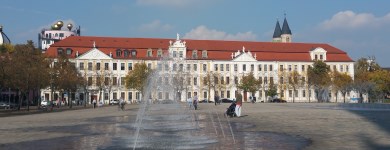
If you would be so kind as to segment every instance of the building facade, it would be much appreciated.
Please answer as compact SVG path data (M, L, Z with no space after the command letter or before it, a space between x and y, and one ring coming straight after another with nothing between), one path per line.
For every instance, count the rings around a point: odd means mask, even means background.
M63 31L62 28L64 24L62 21L59 21L53 25L52 26L50 29L42 29L41 33L38 34L38 46L42 51L46 51L51 45L70 36L80 36L80 25L77 29L73 30L72 31L73 25L74 24L68 23L67 26L66 26L68 30L64 29Z
M175 39L98 37L88 36L71 36L50 46L45 54L54 59L60 55L65 53L76 66L80 72L88 81L89 86L86 90L81 88L70 97L74 99L85 100L102 99L106 104L111 99L117 99L122 98L130 103L142 99L139 91L125 88L125 77L134 67L135 63L145 63L149 68L157 70L159 74L153 79L165 85L172 85L175 77L182 78L185 84L179 88L170 89L165 87L155 87L150 94L149 98L154 100L177 99L183 101L197 94L201 100L211 98L217 93L222 98L234 98L237 91L237 86L241 77L251 72L262 81L262 86L254 93L242 93L247 100L252 94L257 100L267 102L270 98L266 94L272 81L278 88L278 96L288 102L315 102L314 90L308 88L304 83L294 90L288 86L288 74L294 71L298 72L301 78L307 81L307 69L313 64L314 60L323 60L331 69L354 76L354 62L345 52L328 44L314 43L293 43L291 31L285 19L281 30L278 21L272 42L240 41L202 40L181 39L178 34ZM342 101L341 93L329 90L327 95L329 102ZM203 81L208 74L215 76L214 82L219 85L211 88ZM42 94L46 100L51 100L50 89L43 89ZM99 81L109 83L102 88L96 85ZM355 96L353 92L347 94L347 101Z

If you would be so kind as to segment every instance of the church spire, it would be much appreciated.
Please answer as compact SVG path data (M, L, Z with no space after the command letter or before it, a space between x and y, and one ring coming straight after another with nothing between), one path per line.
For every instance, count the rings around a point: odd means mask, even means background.
M274 38L280 38L281 36L282 31L280 27L279 20L277 20L277 21L274 32L273 37Z
M285 16L282 28L282 34L290 34L291 35L292 34L290 29L286 18L286 13Z

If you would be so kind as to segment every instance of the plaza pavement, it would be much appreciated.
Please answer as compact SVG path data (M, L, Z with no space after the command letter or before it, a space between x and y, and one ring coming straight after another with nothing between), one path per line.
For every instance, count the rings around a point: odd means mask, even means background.
M386 104L357 104L345 105L341 104L299 103L258 103L254 104L248 103L244 103L242 113L243 116L238 118L229 118L230 123L241 124L241 125L250 124L250 127L235 127L233 132L237 134L241 132L275 133L280 134L303 138L310 142L302 149L311 149L315 150L322 149L390 149L390 121L389 117L390 105ZM55 133L56 128L65 127L81 126L85 124L91 123L91 119L110 117L116 117L129 118L129 123L134 121L139 105L126 105L126 111L118 111L117 106L112 106L95 109L82 109L22 115L13 115L9 116L3 115L0 119L0 149L34 149L34 141L41 141L78 135L83 136L80 132L72 132L73 128L68 128L62 129ZM207 104L199 104L200 109L192 112L199 115L203 114L207 115L213 112L220 114L224 113L229 104L223 104L215 106L213 103ZM279 147L273 148L268 145L267 147L258 147L258 149L295 149L293 148ZM238 147L231 149L257 149L256 147L246 148L243 144ZM89 147L86 149L97 149L97 147ZM112 122L119 121L124 121L113 119ZM32 147L23 147L27 145L32 145ZM67 148L63 149L74 149L74 147ZM277 143L280 141L272 141L271 142ZM41 129L39 130L28 130L30 129ZM222 139L220 143L225 142Z

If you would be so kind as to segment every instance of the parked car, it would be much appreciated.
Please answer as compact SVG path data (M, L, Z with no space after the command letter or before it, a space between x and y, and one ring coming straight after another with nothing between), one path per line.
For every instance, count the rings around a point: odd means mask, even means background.
M16 106L17 105L13 103L9 104L8 102L0 102L0 109L14 109Z
M215 102L205 99L201 100L200 99L199 103L213 103Z
M117 99L114 99L110 100L110 102L111 105L115 105L119 104L119 100Z
M286 100L282 100L282 99L277 98L270 101L273 103L286 103L287 101Z
M41 102L41 106L48 106L49 102L46 100L42 100Z
M223 103L232 103L234 101L232 100L227 98L223 98L219 100Z

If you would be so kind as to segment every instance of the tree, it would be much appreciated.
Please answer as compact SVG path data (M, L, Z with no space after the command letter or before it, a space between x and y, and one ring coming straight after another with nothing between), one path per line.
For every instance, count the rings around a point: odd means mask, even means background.
M253 93L257 91L257 90L261 88L261 86L262 82L258 79L254 77L253 72L251 72L247 75L243 75L241 78L239 85L236 87L244 91L244 101L246 101L246 92L250 92Z
M218 78L219 74L218 73L209 71L210 72L207 72L203 78L203 83L207 89L209 94L208 95L208 100L210 100L210 96L211 90L212 88L215 93L218 83Z
M301 87L302 85L301 76L298 72L294 70L295 71L290 72L288 78L288 87L292 89L293 89L292 95L293 97L293 104L295 101L295 91Z
M374 96L378 99L384 99L386 94L389 92L390 92L390 72L380 69L382 70L376 70L368 74L368 77L371 82L374 83L374 87L372 91L371 92L372 94L370 95L376 95Z
M341 92L343 96L343 101L345 104L345 99L346 93L351 91L351 85L353 82L352 77L345 73L341 73L337 71L334 71L333 74L333 86L336 92L336 102L337 102L338 92Z
M141 92L142 96L144 93L144 86L147 82L149 74L153 73L152 72L147 66L145 63L136 63L133 70L128 73L125 78L126 83L126 87L130 89L132 88L137 90Z
M329 73L330 69L324 62L320 60L316 60L313 64L313 67L309 67L308 70L308 78L309 83L307 84L313 85L316 95L316 97L319 102L323 102L327 100L328 98L328 90L330 83L329 81L331 81Z
M278 94L277 91L277 85L275 85L272 81L269 86L269 88L267 92L266 91L267 96L269 96L273 98L274 97Z
M371 57L369 58L361 58L357 60L354 67L355 67L355 79L353 85L354 90L358 92L360 98L359 103L362 103L363 101L363 94L367 94L368 101L370 102L370 98L369 95L370 91L372 91L374 87L374 83L369 79L370 73L371 72L373 72L377 70L380 70L380 66L375 62L375 58Z

